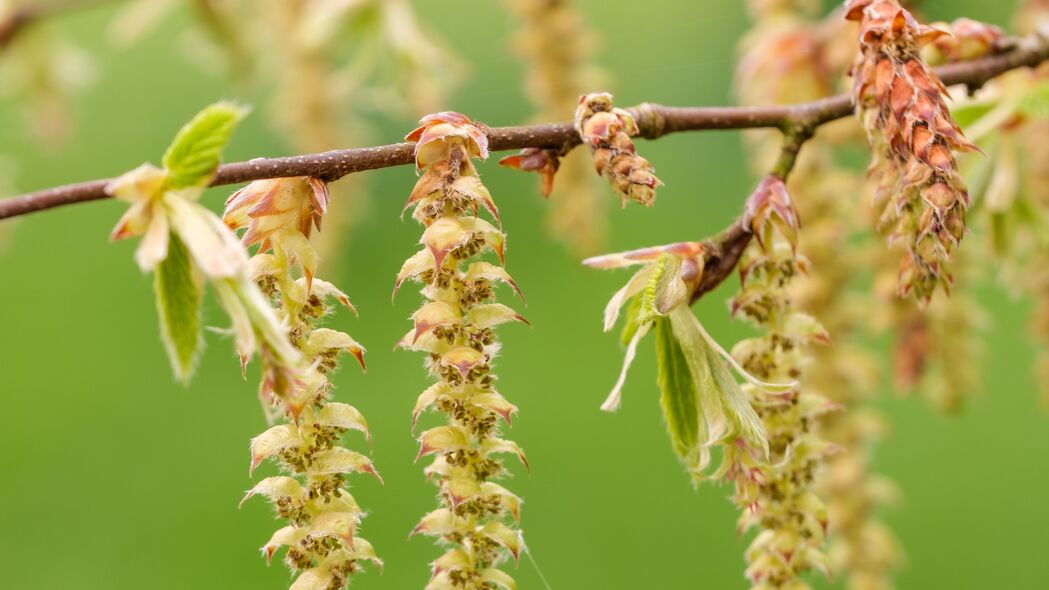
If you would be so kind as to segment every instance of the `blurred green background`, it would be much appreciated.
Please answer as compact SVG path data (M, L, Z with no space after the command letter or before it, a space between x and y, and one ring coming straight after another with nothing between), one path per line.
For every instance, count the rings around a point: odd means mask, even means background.
M235 508L249 486L247 441L265 427L252 380L242 381L229 343L212 334L200 372L188 390L173 383L158 336L150 281L131 260L134 243L108 244L106 236L125 206L100 201L26 217L15 225L0 259L0 358L3 414L0 445L0 589L285 588L290 576L282 564L266 567L257 550L277 525L263 500ZM695 492L671 451L659 414L650 347L645 347L629 380L622 410L613 416L597 411L622 360L618 339L600 332L600 310L627 275L586 270L546 233L534 179L487 163L481 171L499 203L509 237L508 268L528 296L531 328L508 326L498 370L502 392L521 409L510 435L528 451L533 473L517 470L507 485L526 499L522 523L528 544L553 588L744 588L742 552L748 539L737 537L728 487L706 486ZM1048 580L1049 417L1039 408L1029 368L1033 356L1025 326L1028 305L987 286L980 292L994 319L987 333L986 388L959 417L942 417L921 400L881 396L892 425L891 438L877 450L877 469L898 482L905 499L886 516L904 544L908 560L899 577L899 588L1037 588ZM362 375L348 365L337 377L336 397L362 409L375 432L374 457L386 484L353 477L354 493L370 513L361 530L386 560L386 571L358 577L357 588L422 588L437 551L426 538L407 539L418 518L434 506L434 489L422 476L410 427L410 409L427 382L418 354L391 351L417 301L409 289L391 306L389 297L393 276L418 239L419 227L397 217L416 176L403 167L372 173L374 204L359 221L337 267L321 265L320 276L334 278L360 308L360 321L343 312L332 321L369 347L369 373ZM89 48L99 63L98 80L75 101L75 136L60 150L43 149L33 141L13 100L0 102L0 153L15 160L20 191L116 174L159 156L177 128L201 107L219 98L238 97L226 81L197 71L175 48L175 38L191 17L184 11L132 51L115 51L100 38L110 11L104 8L63 18L57 27ZM723 104L729 100L736 41L749 25L740 2L709 0L589 0L578 3L605 40L598 59L612 74L618 103ZM613 210L610 251L704 237L728 223L751 186L737 132L674 135L641 147L666 182L655 208ZM526 121L533 110L520 89L521 67L506 45L515 23L496 1L448 0L416 3L433 28L473 65L452 103L454 108L495 126ZM291 150L257 112L238 130L226 159L285 154ZM943 0L923 3L931 16L947 20L961 15L1007 25L1012 2ZM730 344L747 332L725 312L733 281L696 307L713 335ZM396 141L415 121L409 118L375 122L381 141ZM523 560L515 575L524 589L543 587L532 565ZM204 201L218 210L228 190L211 190ZM211 307L206 318L215 325L224 319Z

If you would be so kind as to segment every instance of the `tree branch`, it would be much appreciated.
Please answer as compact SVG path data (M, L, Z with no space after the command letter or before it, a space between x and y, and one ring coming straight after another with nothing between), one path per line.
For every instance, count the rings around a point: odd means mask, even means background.
M844 94L811 102L792 105L757 107L673 107L647 103L629 109L637 120L642 138L655 139L674 132L706 130L755 128L777 128L786 131L799 128L814 129L830 121L848 116L854 111L850 95ZM355 172L409 164L413 163L413 143L397 143L378 147L356 148L280 158L261 158L220 166L211 186L227 185L262 179L298 176L313 176L331 181ZM964 84L974 88L1011 69L1036 66L1049 59L1049 39L1036 34L1018 40L1014 48L1001 54L946 66L936 71L947 85ZM0 220L69 204L110 198L103 190L109 179L60 186L0 201ZM492 151L514 150L528 147L570 149L581 142L570 121L523 126L492 128L488 131Z
M754 236L740 215L731 225L714 237L705 241L707 255L704 261L704 267L700 284L691 296L690 304L694 304L706 293L713 290L733 273L742 254ZM795 165L803 145L814 134L815 126L801 125L786 132L779 156L770 174L785 182Z

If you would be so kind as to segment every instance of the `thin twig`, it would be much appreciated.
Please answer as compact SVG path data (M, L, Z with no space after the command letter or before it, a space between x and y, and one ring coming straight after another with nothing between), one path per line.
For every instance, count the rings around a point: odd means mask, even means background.
M705 294L717 287L734 272L740 257L752 239L753 235L749 228L745 225L741 216L716 236L704 242L707 251L701 281L691 298L692 305ZM802 147L815 131L815 127L802 125L786 132L779 156L770 174L785 182L795 165Z
M833 120L849 116L853 110L850 95L843 94L811 102L792 105L757 107L671 107L648 103L629 109L637 119L642 137L654 139L673 132L722 129L773 128L787 130L803 127L812 129ZM211 186L217 186L278 177L313 176L331 181L356 172L413 163L413 143L399 143L376 147L348 149L280 158L260 158L221 166ZM1049 40L1037 34L1018 40L1016 47L1004 53L943 67L936 71L947 85L964 84L975 87L1009 70L1035 66L1049 59ZM0 220L69 204L109 198L104 189L108 179L61 186L0 201ZM530 147L570 149L580 141L570 122L490 128L490 146L493 151L513 150Z

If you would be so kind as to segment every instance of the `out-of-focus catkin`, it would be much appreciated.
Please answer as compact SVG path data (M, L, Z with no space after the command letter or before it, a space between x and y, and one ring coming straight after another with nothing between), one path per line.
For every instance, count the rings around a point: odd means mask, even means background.
M601 85L607 76L591 63L596 44L595 35L588 27L582 14L571 0L508 0L508 6L519 19L520 28L513 40L514 49L526 62L524 89L537 110L536 118L543 121L564 119L575 108L579 96L588 90ZM573 151L562 158L555 185L543 191L551 199L547 222L553 234L564 241L576 254L589 255L603 247L607 231L607 202L589 168L586 156Z

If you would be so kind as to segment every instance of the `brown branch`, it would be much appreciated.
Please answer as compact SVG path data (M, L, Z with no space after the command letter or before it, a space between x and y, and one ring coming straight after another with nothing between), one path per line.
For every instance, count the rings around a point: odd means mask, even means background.
M786 131L799 128L812 129L830 121L848 116L853 112L851 97L843 94L811 102L792 105L759 107L671 107L648 103L629 109L637 119L642 137L654 139L673 132L722 129L777 128ZM260 158L221 166L211 186L227 185L261 179L297 176L313 176L332 181L355 172L409 164L413 162L413 143L400 143L376 147L336 150L322 153L276 158ZM1001 54L943 67L936 71L947 85L964 84L975 87L1009 70L1035 66L1049 59L1049 38L1033 35L1019 40L1015 48ZM108 180L98 180L52 188L0 201L0 220L69 204L109 198L103 189ZM489 129L490 146L493 151L514 150L528 147L569 149L580 142L571 122L563 122Z
M39 13L31 7L26 6L13 9L0 23L0 49L6 48L11 42L21 31L38 18Z

